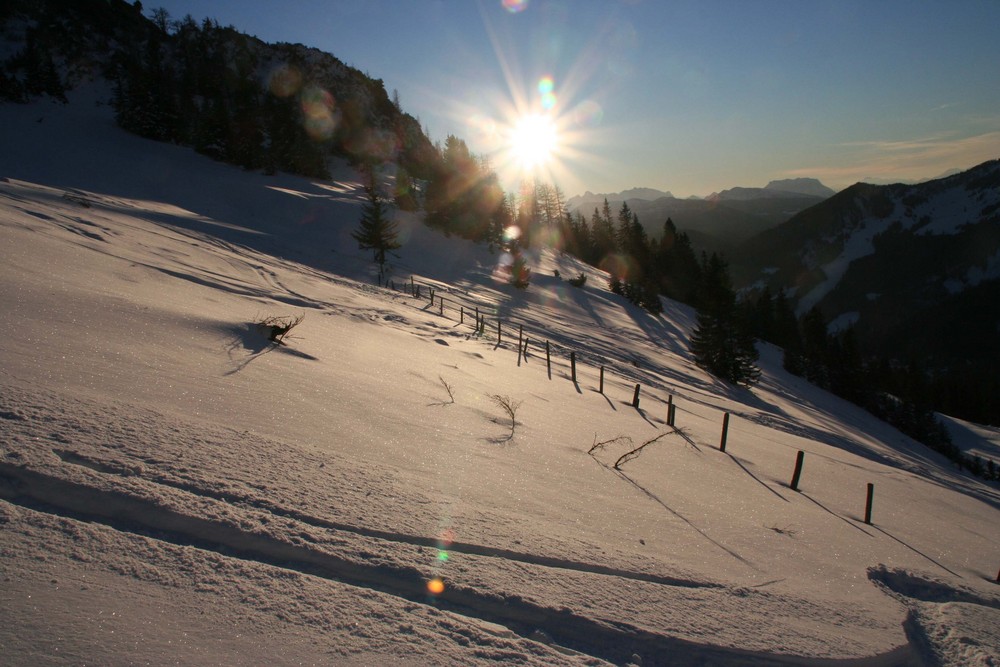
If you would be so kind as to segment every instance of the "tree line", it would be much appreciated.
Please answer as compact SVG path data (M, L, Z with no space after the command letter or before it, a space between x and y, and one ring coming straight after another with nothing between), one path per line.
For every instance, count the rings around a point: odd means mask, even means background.
M744 320L755 337L775 344L784 350L783 366L786 370L857 405L954 462L959 467L988 480L1000 480L1000 471L994 461L964 453L954 443L936 413L942 407L942 394L960 396L969 394L955 388L956 374L929 374L916 359L901 362L882 357L863 355L852 328L837 332L829 332L828 321L816 306L797 318L783 291L775 294L766 288L741 300L738 317ZM995 392L992 397L976 395L980 401L997 401Z

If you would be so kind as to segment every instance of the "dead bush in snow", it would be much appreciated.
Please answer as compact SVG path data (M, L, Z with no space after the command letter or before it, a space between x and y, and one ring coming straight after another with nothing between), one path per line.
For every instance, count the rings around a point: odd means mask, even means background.
M513 438L517 423L516 418L516 414L519 408L522 404L522 401L515 401L509 396L496 394L487 395L492 402L502 409L510 419L510 434L508 439Z
M624 454L615 462L613 466L616 470L620 470L623 464L636 458L639 456L644 448L656 442L668 434L664 433L648 440L638 447Z
M596 432L593 444L587 453L594 456L594 452L602 450L605 447L610 444L627 443L631 446L633 444L633 440L628 436L620 435L607 441L598 442Z
M444 387L449 397L449 403L443 404L446 405L455 403L454 392L453 386L448 383L443 377L439 375L439 379L441 383Z
M277 344L281 344L289 332L304 320L304 314L297 316L268 316L256 323L268 334L268 340Z

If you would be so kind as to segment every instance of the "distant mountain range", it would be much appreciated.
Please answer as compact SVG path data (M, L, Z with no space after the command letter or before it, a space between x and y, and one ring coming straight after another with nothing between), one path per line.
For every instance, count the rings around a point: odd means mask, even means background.
M743 290L764 287L790 295L800 314L817 305L834 330L852 326L865 353L901 360L916 359L926 368L1000 369L1000 160L992 160L968 170L917 183L856 184L838 193L812 178L773 181L763 188L735 187L698 199L676 199L669 193L649 188L636 188L617 193L585 195L568 199L567 207L588 217L607 199L614 215L625 201L652 236L659 236L668 217L689 236L696 251L721 251L729 261L735 286Z
M897 358L918 358L923 366L948 366L958 360L996 364L1000 358L1000 160L993 160L955 175L918 184L875 185L859 183L799 213L787 221L743 242L730 256L736 286L767 286L773 291L784 290L793 296L801 313L817 305L834 327L853 325L863 347Z
M771 181L763 188L736 187L710 195L705 199L722 201L785 198L795 198L803 196L825 199L835 194L834 190L822 184L819 180L811 178L799 178Z
M835 192L815 179L800 178L772 181L765 188L737 187L714 193L705 198L676 199L671 193L649 188L635 188L618 193L596 194L590 192L570 198L567 202L567 209L572 212L579 212L589 219L595 208L600 209L606 198L615 215L625 201L652 237L659 236L662 232L664 222L670 217L679 230L686 232L697 250L732 252L738 243L787 220L797 213L832 196Z

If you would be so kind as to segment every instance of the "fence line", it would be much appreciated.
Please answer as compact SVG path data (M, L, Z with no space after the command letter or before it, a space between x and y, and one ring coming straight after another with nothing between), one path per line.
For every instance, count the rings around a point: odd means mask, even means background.
M471 325L475 335L487 339L486 314L493 306L481 306L481 302L470 296L470 292L439 281L434 283L418 283L412 274L408 283L401 287L404 292L408 290L411 296L420 300L429 299L427 308L433 311L436 298L438 302L437 312L439 316L448 319L455 319L459 325L464 324L466 315L474 313ZM578 385L577 361L580 356L579 350L564 345L570 371L569 380ZM519 367L525 354L530 335L526 337L524 323L518 322L518 339L516 345ZM599 370L599 384L597 392L605 394L605 373L608 359L591 357L591 365ZM676 423L676 406L673 393L668 396L665 424L680 433ZM803 462L803 451L797 454L795 469L789 488L798 491ZM719 450L725 453L729 432L730 413L724 412ZM868 482L864 523L871 525L873 485ZM551 359L555 346L549 338L539 335L539 339L545 339L546 364L549 376L551 380ZM496 349L503 346L503 320L497 313L496 320ZM639 404L640 384L636 382L631 405L638 409ZM387 280L385 287L401 291L394 284ZM442 288L449 297L450 304L446 305L446 299L439 292ZM629 384L634 380L624 376L625 383ZM627 367L628 363L617 361L623 367ZM458 314L453 318L448 316L453 312ZM464 293L464 299L457 296ZM529 326L528 334L533 328Z
M572 337L565 335L557 335L555 340L549 336L547 330L534 326L530 323L525 324L512 317L502 318L494 305L483 299L476 298L474 293L454 286L442 281L417 280L412 274L408 279L397 284L393 279L387 279L384 288L408 294L413 298L427 302L426 311L435 312L438 316L462 324L469 324L475 335L490 340L496 340L496 347L506 347L515 325L526 336L537 341L546 341L549 357L572 358L571 366L585 365L600 369L601 379L599 392L604 393L604 369L613 370L627 384L634 384L639 379L626 372L630 366L636 366L635 360L624 360L591 353L585 347L569 345L558 340ZM486 324L488 319L495 319L496 326ZM577 383L577 373L571 371L572 380Z

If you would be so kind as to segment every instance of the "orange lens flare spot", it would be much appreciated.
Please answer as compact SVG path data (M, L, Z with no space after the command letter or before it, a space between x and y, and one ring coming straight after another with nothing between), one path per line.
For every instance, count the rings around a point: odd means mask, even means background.
M443 581L439 578L435 578L430 580L427 584L427 591L433 595L439 595L444 592L445 588Z

